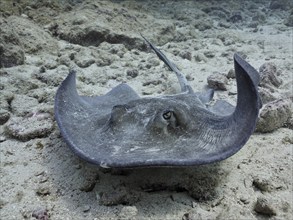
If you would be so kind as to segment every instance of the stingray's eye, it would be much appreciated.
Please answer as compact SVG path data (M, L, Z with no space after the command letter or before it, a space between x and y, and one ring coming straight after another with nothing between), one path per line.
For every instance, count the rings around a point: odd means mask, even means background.
M163 113L163 118L166 120L172 119L171 118L173 114L173 112L171 111L167 111Z

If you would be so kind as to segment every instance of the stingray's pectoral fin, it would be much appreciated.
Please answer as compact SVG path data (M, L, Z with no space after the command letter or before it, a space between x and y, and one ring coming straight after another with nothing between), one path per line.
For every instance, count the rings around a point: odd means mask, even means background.
M237 87L237 104L235 108L230 104L225 101L217 101L215 105L209 109L213 113L209 118L205 120L206 124L206 130L209 131L200 135L206 144L204 148L207 152L210 151L210 155L205 158L201 163L213 162L225 159L236 153L238 151L244 146L255 129L259 111L259 98L257 84L258 72L249 64L235 53L234 58L234 66L236 75Z
M110 128L107 123L109 120L111 112L114 106L123 105L133 100L139 99L139 97L127 84L120 84L104 95L88 97L79 95L76 88L76 75L75 71L71 71L58 89L55 98L55 104L54 109L55 117L61 133L65 141L76 154L87 161L94 163L100 163L104 158L105 153L103 154L102 150L97 150L97 146L100 140L99 134L106 133Z
M226 101L224 100L217 100L213 106L208 107L208 109L212 112L213 112L218 115L227 116L232 114L235 110L235 106L234 106Z
M234 117L242 121L242 119L239 119L244 117L250 122L256 122L258 115L259 109L261 106L261 102L260 98L258 94L259 74L251 65L244 60L236 53L234 56L234 62L237 84L237 104L236 108L234 112Z
M56 94L55 101L55 113L59 113L60 112L71 103L74 103L82 101L81 97L78 94L76 88L76 72L75 70L71 70L66 78L62 83L58 89Z
M213 98L214 94L214 89L208 89L207 91L203 92L199 93L201 92L197 92L195 93L202 103L205 104L209 103Z
M235 63L236 61L235 68L235 73L238 69L239 73L241 71L245 71L249 76L252 82L256 89L258 86L260 82L260 76L258 72L248 63L244 60L237 54L235 54L234 57ZM262 101L260 96L258 96L258 107L259 109L262 108ZM240 67L242 68L239 68ZM238 87L238 84L237 85Z
M141 98L139 96L131 87L124 83L122 83L115 87L110 91L106 94L107 96L112 97L117 97L119 99L124 101L125 102L131 101L132 100Z

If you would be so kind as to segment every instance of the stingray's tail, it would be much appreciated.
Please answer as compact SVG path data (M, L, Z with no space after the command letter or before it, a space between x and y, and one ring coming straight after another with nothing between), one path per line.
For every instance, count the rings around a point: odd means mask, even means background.
M171 71L174 71L178 79L181 89L182 92L193 93L193 91L189 84L188 84L187 80L183 74L179 71L175 64L172 63L164 54L149 41L142 35L141 35L144 39L154 51L161 60L168 66Z

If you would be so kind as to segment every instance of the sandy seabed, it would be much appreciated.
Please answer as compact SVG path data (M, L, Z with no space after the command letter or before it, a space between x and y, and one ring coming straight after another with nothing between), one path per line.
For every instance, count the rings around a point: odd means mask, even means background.
M52 1L5 1L0 2L0 144L1 174L0 219L6 219L185 219L293 219L293 198L292 185L293 181L292 148L293 141L292 128L293 20L292 1L244 1L80 1L76 0ZM197 167L129 169L125 170L103 169L86 163L74 155L62 139L54 117L54 98L57 88L67 75L70 69L76 69L78 77L77 86L82 95L101 95L123 82L128 83L140 96L151 96L176 93L180 90L177 79L147 47L140 33L157 45L182 71L195 91L201 91L212 85L216 87L215 99L224 99L234 104L236 100L236 84L233 74L233 55L236 51L264 75L259 90L264 103L257 132L253 134L246 145L235 155L219 163ZM217 84L208 84L207 77L213 74Z

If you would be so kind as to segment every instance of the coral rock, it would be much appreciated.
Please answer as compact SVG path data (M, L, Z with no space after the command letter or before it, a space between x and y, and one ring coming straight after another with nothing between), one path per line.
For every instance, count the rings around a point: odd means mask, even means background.
M5 128L6 130L6 134L7 134L15 138L25 141L38 137L45 137L49 135L53 129L53 122L51 118L47 118L49 117L47 113L41 113L38 115L34 115L30 117L26 118L18 117L11 118Z
M207 78L208 86L211 88L221 90L227 90L227 87L226 86L228 82L228 80L226 76L220 73L215 73L211 75Z
M282 81L278 78L277 73L277 68L275 64L271 62L267 62L262 65L259 70L260 76L260 86L263 87L269 87L273 86L278 87L281 85Z
M257 123L256 131L261 132L271 132L285 125L286 122L288 121L292 114L292 101L289 99L281 99L265 104L261 110L258 122Z

